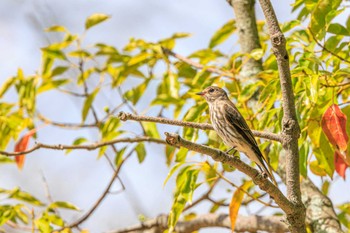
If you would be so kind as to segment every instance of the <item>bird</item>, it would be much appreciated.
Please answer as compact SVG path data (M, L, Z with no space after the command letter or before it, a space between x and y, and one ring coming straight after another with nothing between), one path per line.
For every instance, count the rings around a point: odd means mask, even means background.
M245 154L248 158L256 163L264 177L269 177L277 187L277 183L273 175L271 167L262 154L252 133L245 120L234 104L229 98L225 90L216 86L209 86L202 91L196 94L204 97L209 106L210 118L214 129L227 146L232 147L226 153L234 149ZM270 170L266 167L270 167Z

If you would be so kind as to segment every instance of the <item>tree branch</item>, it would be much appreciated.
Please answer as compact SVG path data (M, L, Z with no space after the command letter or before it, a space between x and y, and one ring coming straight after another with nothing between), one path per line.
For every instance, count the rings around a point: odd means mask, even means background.
M310 28L309 27L309 31L312 36L313 39L317 44L319 46L325 51L332 55L336 57L340 60L346 63L350 64L350 61L340 56L336 53L330 50L323 45L319 42L314 34Z
M308 179L303 179L301 183L302 199L307 209L306 220L307 224L309 224L314 232L318 232L337 233L343 232L340 223L334 210L333 205L330 199L319 190L311 180L307 178Z
M233 79L235 79L235 78L232 73L228 72L230 71L225 71L212 67L206 67L187 58L174 52L173 51L166 48L162 47L163 53L167 55L169 55L176 58L181 61L195 68L200 69L204 69L209 72L217 74L221 76L226 77Z
M301 198L300 185L299 158L298 139L300 134L300 130L296 115L294 96L289 65L289 57L286 48L286 40L280 28L273 8L269 0L259 0L264 14L265 16L272 44L272 49L276 57L280 78L283 102L282 101L283 111L283 120L282 127L283 149L285 150L286 158L286 175L287 197L295 206L296 215L289 218L287 217L290 227L291 232L295 232L302 233L306 232L305 223L305 208L303 205Z
M282 217L276 216L243 216L239 215L237 219L235 227L235 232L251 232L264 231L274 233L280 233L288 231L287 227L282 221ZM211 227L222 227L230 229L230 217L226 214L206 214L197 216L193 219L188 221L178 221L178 222L175 228L175 232L182 233L190 233L198 230L202 228ZM149 220L135 226L130 227L123 229L110 231L109 233L160 233L167 229L167 215L161 215L156 218Z
M186 148L193 151L211 156L214 160L234 167L240 171L251 177L254 183L260 187L260 189L268 193L275 201L284 212L288 215L294 215L294 205L290 202L288 200L279 189L268 180L261 175L257 170L251 167L243 162L236 156L231 156L219 150L202 145L191 142L186 140L182 138L177 134L165 133L167 143L173 146L185 147Z
M206 123L202 123L188 122L159 117L143 116L136 115L128 113L123 112L119 112L118 117L123 121L131 120L138 121L156 122L157 123L172 125L181 126L199 129L204 130L213 130L213 128L211 124ZM283 138L279 135L274 133L257 131L256 130L252 130L254 136L262 138L281 142Z
M255 49L261 48L258 33L256 22L254 4L255 6L255 0L228 0L229 4L232 6L234 11L240 47L242 53L251 53ZM242 76L243 78L250 77L254 77L258 73L262 71L262 63L261 59L257 60L250 58L247 61L242 63L242 69L239 76ZM254 78L253 79L249 79L249 83L256 81Z
M56 150L68 150L66 149L75 150L94 150L101 147L118 143L127 143L148 142L152 142L160 144L166 144L165 140L155 138L147 137L138 137L134 138L119 138L112 140L108 141L82 145L71 145L55 144L57 145L50 144L46 144L38 142L36 142L36 145L29 149L24 151L18 152L14 152L0 151L0 154L7 156L17 156L30 153L41 148Z

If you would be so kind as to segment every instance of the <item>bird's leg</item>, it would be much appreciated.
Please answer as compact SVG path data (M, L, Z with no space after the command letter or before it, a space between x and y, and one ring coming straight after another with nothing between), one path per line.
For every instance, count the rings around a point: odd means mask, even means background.
M224 153L230 154L228 153L230 152L236 148L234 145L233 147L232 147L228 150ZM235 151L234 155L236 153Z
M268 178L268 174L257 164L257 165L259 168L264 179L267 179Z

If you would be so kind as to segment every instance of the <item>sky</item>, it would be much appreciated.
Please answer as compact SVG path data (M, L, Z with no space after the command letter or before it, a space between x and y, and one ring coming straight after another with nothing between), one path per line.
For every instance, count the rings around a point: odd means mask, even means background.
M225 0L179 0L175 1L165 0L77 0L73 1L63 0L2 0L0 4L0 83L16 73L20 66L26 75L34 74L40 66L41 48L54 41L54 37L44 32L45 28L54 25L62 25L74 33L83 33L85 18L94 13L102 13L110 15L111 19L97 27L90 29L86 37L86 43L106 42L121 49L131 37L155 41L171 35L176 32L190 32L192 37L178 42L176 52L185 55L193 51L207 46L212 34L221 26L234 17L233 11ZM18 171L14 165L0 165L0 187L11 189L18 186L47 202L46 186L43 177L47 181L51 196L55 200L70 201L81 208L82 212L63 212L71 220L76 219L91 207L106 186L112 174L112 170L103 159L97 160L95 152L79 151L66 156L61 152L46 150L41 150L28 157L23 171ZM143 164L139 165L135 157L128 162L120 175L127 188L123 193L109 196L91 217L83 226L96 233L137 224L140 214L152 218L161 213L168 213L172 200L173 179L167 186L163 187L163 183L168 171L163 156L163 150L158 147L147 148L151 151ZM69 97L57 99L54 93L38 98L38 108L48 117L58 121L69 122L76 122L80 120L80 101ZM50 143L71 143L78 134L84 134L92 140L96 139L96 131L84 129L76 133L68 134L64 131L53 127L46 127L39 132L39 141ZM281 5L279 0L271 1L275 7L278 19L282 22L293 18L290 9L291 0L285 1ZM107 96L99 100L114 105L113 96ZM238 44L226 45L229 50L239 50ZM257 19L263 19L262 12L257 5ZM112 189L116 191L121 188L117 181ZM199 206L199 210L207 210L208 206ZM341 181L337 181L339 187L345 184Z

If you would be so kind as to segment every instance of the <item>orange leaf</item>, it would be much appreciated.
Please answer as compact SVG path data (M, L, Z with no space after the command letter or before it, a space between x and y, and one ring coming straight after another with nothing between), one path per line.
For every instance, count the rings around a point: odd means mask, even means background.
M235 191L232 197L231 202L229 208L229 214L231 222L231 227L233 233L234 230L236 221L238 214L239 209L245 193L250 186L252 185L252 181L247 181Z
M345 180L345 172L347 167L348 167L347 163L343 160L343 156L337 151L335 151L334 157L335 165L335 169L340 176Z
M36 130L37 129L33 129L29 131L23 136L22 136L20 140L16 143L14 151L17 152L21 152L26 150L28 146L29 142L29 139L35 134ZM23 154L15 157L15 160L17 165L20 170L22 170L24 164L25 158L25 154Z
M338 105L334 104L328 108L324 114L322 118L322 127L323 131L326 135L330 143L342 152L345 152L347 149L348 136L346 132L346 123L347 119L346 115L342 112Z

